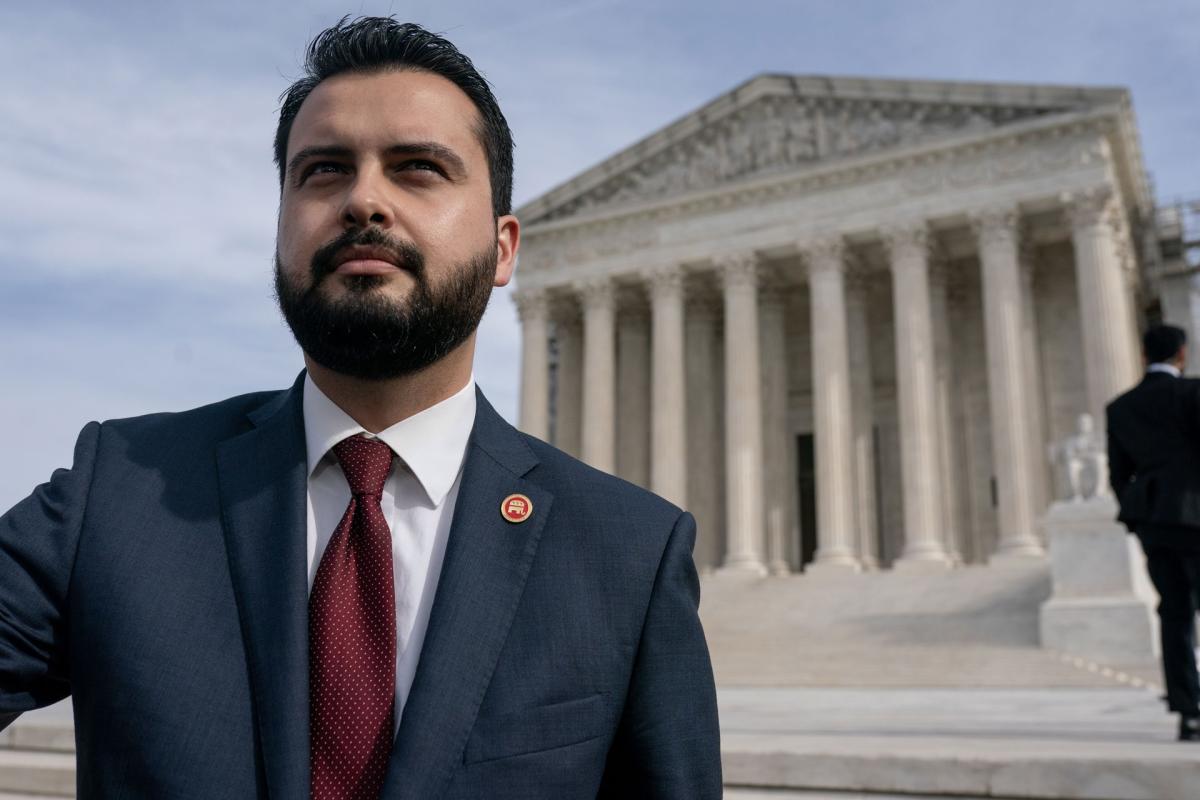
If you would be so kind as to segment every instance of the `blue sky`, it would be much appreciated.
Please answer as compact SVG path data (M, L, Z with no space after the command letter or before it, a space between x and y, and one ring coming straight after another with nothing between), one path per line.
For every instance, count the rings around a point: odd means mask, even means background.
M0 6L0 439L10 457L0 460L0 509L7 508L69 459L75 435L88 420L186 408L234 394L290 384L302 362L271 300L270 275L277 192L270 153L278 96L297 72L306 41L343 14L392 13L446 33L493 82L517 141L516 200L522 203L761 71L1130 86L1159 198L1200 195L1200 80L1200 4L1192 0L1109 2L1102 0L841 0L837 2L612 2L289 2L144 2L8 3ZM499 291L485 319L476 377L502 413L513 419L517 406L518 329L507 291Z

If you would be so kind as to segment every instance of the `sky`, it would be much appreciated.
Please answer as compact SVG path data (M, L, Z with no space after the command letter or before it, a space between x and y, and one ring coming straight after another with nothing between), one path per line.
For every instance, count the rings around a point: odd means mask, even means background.
M0 448L0 511L11 506L70 459L75 438L85 422L193 407L244 392L289 386L301 367L301 357L274 305L270 284L278 190L270 152L280 94L299 73L302 53L310 38L345 14L392 14L442 33L467 53L492 83L516 138L515 201L520 205L761 72L1127 86L1133 93L1145 158L1160 200L1200 196L1200 47L1200 1L1025 0L613 1L280 2L15 2L0 0ZM481 327L476 380L504 417L517 417L519 331L508 289L497 290Z

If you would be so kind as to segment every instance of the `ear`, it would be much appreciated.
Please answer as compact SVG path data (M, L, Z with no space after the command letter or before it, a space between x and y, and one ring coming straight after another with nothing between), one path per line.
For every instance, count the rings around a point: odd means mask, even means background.
M497 260L493 286L500 287L507 285L511 280L516 263L520 236L520 224L517 218L511 214L498 217L496 221Z

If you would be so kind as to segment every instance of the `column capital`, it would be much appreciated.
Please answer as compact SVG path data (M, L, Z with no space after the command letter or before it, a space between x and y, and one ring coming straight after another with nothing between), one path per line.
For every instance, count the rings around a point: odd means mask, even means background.
M969 215L970 225L980 248L999 244L1015 246L1020 240L1019 231L1019 215L1015 206L996 206L975 211Z
M759 262L758 256L751 251L721 254L713 259L723 286L726 289L746 287L753 288L757 286L759 278L758 270Z
M510 296L517 309L518 316L521 322L527 322L535 318L543 319L547 317L549 310L549 298L546 289L530 287L532 288L516 289Z
M846 248L842 235L826 235L807 241L803 246L810 273L846 272Z
M920 220L893 224L880 228L879 233L884 245L890 256L893 264L918 258L925 262L929 256L930 241L926 221Z
M578 281L572 284L572 288L579 298L582 305L585 309L603 309L612 310L615 306L615 285L611 278L605 277L599 277Z
M642 270L639 274L645 284L652 299L682 295L684 279L684 271L681 265L674 264L651 267Z
M1075 229L1099 226L1107 226L1115 229L1117 221L1117 210L1115 194L1110 185L1100 185L1089 189L1072 192L1065 192L1060 195L1060 200L1063 204L1070 224Z

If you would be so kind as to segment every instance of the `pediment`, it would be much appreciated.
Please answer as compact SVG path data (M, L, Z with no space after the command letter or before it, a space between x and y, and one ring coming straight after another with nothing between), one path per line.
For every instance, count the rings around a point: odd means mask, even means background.
M977 133L1037 117L1128 101L1124 89L763 75L746 83L520 208L518 213L527 224L558 220L611 206L662 199L774 173L800 169L812 164Z

